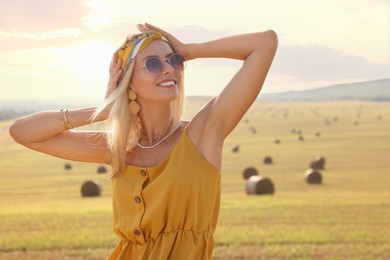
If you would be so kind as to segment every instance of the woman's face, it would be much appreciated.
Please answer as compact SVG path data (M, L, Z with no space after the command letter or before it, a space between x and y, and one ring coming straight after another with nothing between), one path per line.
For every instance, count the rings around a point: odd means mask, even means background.
M161 73L157 75L152 74L144 68L145 60L149 57L157 57L161 59L166 59L174 52L168 43L160 40L153 40L146 48L139 52L136 58L134 69L130 85L136 92L138 97L137 99L142 102L143 101L171 101L175 99L179 96L183 74L183 71L177 71L173 68L165 61L163 61L163 69Z

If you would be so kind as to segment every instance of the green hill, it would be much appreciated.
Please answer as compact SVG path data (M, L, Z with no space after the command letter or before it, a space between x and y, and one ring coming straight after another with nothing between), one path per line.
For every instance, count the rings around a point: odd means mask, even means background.
M382 101L386 101L390 100L390 79L383 79L379 80L345 84L339 84L326 87L300 91L291 91L278 93L260 94L260 100L292 101L311 101L334 100L359 100Z

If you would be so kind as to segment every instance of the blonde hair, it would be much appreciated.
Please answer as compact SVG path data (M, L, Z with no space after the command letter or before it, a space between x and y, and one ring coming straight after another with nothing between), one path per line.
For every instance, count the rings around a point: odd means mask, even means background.
M110 179L120 175L125 170L125 165L126 153L133 150L137 144L138 141L141 134L141 125L139 116L130 114L128 106L129 100L128 95L128 91L134 68L135 58L130 64L122 79L116 89L97 110L93 116L95 120L105 109L110 109L107 121L107 131L106 135L108 156L112 171L108 176ZM184 84L184 78L183 76L179 84L179 96L174 100L170 104L172 119L170 133L179 122L183 114L185 101Z

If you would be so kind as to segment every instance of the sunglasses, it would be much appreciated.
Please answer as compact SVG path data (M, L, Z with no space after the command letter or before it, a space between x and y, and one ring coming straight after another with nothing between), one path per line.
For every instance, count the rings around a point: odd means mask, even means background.
M154 75L156 75L161 74L164 68L164 61L166 62L177 71L184 71L186 64L185 59L181 54L177 53L172 53L168 58L162 59L158 57L151 57L147 58L144 62L144 68L150 73Z

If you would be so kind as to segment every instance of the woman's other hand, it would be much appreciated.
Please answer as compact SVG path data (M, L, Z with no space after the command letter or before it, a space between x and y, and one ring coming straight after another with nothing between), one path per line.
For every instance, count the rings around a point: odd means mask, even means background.
M138 24L137 27L141 32L145 32L148 30L154 30L159 32L165 36L168 40L175 52L182 54L185 58L187 60L191 60L189 49L190 44L185 44L179 40L171 34L164 30L148 23L144 23L146 24Z
M110 75L108 84L105 97L105 100L114 92L118 85L118 82L123 72L121 68L122 62L118 55L118 53L117 51L113 54L109 69L109 75Z

